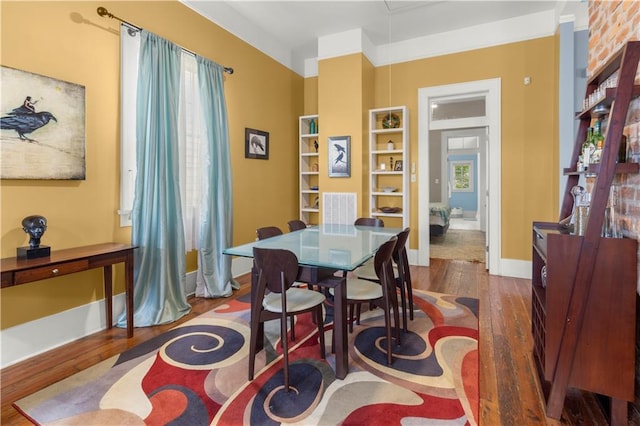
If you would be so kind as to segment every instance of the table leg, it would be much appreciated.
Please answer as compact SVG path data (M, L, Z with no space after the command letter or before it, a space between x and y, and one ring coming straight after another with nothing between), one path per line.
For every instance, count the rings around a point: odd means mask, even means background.
M113 327L113 314L112 316L113 308L112 306L113 302L112 298L113 294L112 265L107 265L103 267L103 273L105 298L106 318L107 328L110 329Z
M334 322L335 344L335 353L336 375L337 379L344 379L348 373L348 356L347 333L347 314L346 291L346 278L342 276L338 285L334 286Z
M134 323L133 318L134 306L133 275L134 277L134 259L133 250L130 250L127 254L125 265L125 287L126 301L127 323L127 337L129 338L133 337L133 331Z
M253 298L256 297L256 291L258 284L258 271L252 266L251 275L251 312L251 316L253 316L253 307L255 303L262 303L262 301L257 301ZM260 352L264 347L264 323L259 321L257 336L255 336L256 340L256 353ZM251 323L253 323L253 318L250 318Z

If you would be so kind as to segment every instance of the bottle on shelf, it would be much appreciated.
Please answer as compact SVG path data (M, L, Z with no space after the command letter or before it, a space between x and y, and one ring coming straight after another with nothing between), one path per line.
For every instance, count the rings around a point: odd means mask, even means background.
M598 119L595 124L592 136L593 140L593 145L596 145L592 155L591 160L592 163L599 163L601 159L604 142L604 137L601 132L602 120Z
M582 170L586 170L591 162L591 158L595 147L593 144L593 130L590 126L587 130L587 136L585 140L582 145L582 157L581 155Z
M309 130L310 134L316 134L317 132L317 125L315 119L311 119L309 125Z

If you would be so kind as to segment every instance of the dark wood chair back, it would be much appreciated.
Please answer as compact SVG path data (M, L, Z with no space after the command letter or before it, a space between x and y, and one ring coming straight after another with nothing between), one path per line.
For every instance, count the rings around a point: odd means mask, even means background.
M379 218L375 218L361 217L362 218L357 218L354 223L354 225L359 226L367 226L380 227L384 227L384 222L383 220Z
M288 222L289 231L291 232L303 229L305 229L307 226L303 221L299 220L292 220Z
M259 228L256 231L257 236L259 240L261 240L275 236L284 234L283 233L283 231L279 228L275 226L269 226L265 227Z
M258 271L259 279L258 294L264 294L265 286L270 291L274 293L280 293L287 290L296 279L298 272L298 260L295 254L289 250L279 249L269 249L254 247L253 250L255 265Z

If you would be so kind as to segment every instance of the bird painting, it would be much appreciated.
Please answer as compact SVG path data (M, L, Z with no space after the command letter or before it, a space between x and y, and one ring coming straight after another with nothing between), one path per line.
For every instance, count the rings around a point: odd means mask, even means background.
M14 130L20 139L29 142L36 142L35 140L25 136L48 124L52 120L57 121L56 117L48 111L36 112L31 103L30 108L25 106L31 97L27 97L24 105L14 109L5 116L0 118L0 129L5 130Z
M260 139L259 137L255 135L251 137L250 142L253 151L256 152L260 152L265 153L265 149L264 145Z
M335 149L338 151L338 155L335 160L335 165L341 162L343 163L347 163L344 159L344 154L345 156L346 151L345 147L339 144L334 144Z

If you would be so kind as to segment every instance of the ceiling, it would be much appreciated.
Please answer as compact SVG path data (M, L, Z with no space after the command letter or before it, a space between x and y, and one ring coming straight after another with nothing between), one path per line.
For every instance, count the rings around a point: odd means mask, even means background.
M586 12L586 0L557 1L553 0L509 0L493 1L471 0L426 0L320 1L298 0L282 1L266 0L256 1L234 0L181 0L185 5L271 56L276 56L275 51L288 52L291 63L318 57L318 38L360 28L375 47L431 35L542 12L555 12L556 20L562 15Z

